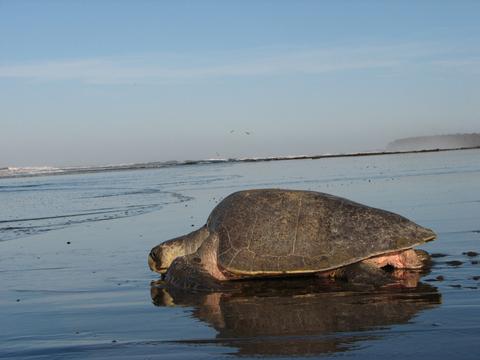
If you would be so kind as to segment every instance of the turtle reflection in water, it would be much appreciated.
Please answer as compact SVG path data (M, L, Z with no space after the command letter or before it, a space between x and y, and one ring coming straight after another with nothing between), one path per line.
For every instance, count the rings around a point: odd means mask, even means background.
M291 275L317 274L321 277L332 277L345 279L352 283L362 283L377 286L384 285L398 280L384 269L422 269L429 260L427 252L411 249L435 238L433 231L422 227L399 215L353 202L349 200L318 192L274 189L262 189L234 192L217 205L202 228L184 236L170 240L153 248L148 259L149 266L154 271L164 274L167 282L177 287L201 290L216 290L232 284L230 280L246 279L256 277L275 277Z
M164 287L161 282L152 283L151 292L153 303L158 306L191 306L195 317L213 327L217 332L214 342L224 346L238 349L237 355L316 355L335 352L348 351L359 341L381 339L381 333L372 330L410 322L419 312L436 307L441 302L441 296L435 287L420 282L416 288L378 288L372 291L364 292L350 291L349 284L327 279L310 277L272 280L256 280L235 282L235 290L226 292L193 292L175 287ZM181 339L182 343L198 344L206 341ZM348 332L348 334L336 334L341 332Z

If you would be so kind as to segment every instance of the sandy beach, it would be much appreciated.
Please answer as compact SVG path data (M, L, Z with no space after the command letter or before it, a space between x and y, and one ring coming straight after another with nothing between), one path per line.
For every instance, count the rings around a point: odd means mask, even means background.
M269 162L201 164L184 167L4 179L0 180L0 351L1 359L188 359L249 357L344 357L359 359L381 358L476 359L480 348L480 259L475 253L480 252L480 194L480 154L478 150ZM244 189L273 187L322 191L398 213L434 230L439 237L422 248L436 256L429 272L423 275L415 289L383 289L367 292L355 292L340 283L336 286L323 286L320 280L304 279L254 282L234 296L228 293L194 294L165 289L147 266L147 253L158 243L201 227L217 202L232 192Z

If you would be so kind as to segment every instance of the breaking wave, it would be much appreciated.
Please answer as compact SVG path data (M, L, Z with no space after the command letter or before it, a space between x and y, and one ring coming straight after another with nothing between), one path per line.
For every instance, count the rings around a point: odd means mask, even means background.
M102 172L113 171L151 169L155 169L179 166L204 165L223 163L260 162L290 160L315 159L328 158L366 156L420 153L474 149L469 147L467 148L434 149L399 151L379 151L361 152L333 154L327 153L316 155L291 155L281 156L259 157L232 158L224 159L220 158L216 159L210 159L194 160L153 162L96 166L62 167L41 166L37 167L6 167L0 168L0 178L22 177L35 176L55 175Z

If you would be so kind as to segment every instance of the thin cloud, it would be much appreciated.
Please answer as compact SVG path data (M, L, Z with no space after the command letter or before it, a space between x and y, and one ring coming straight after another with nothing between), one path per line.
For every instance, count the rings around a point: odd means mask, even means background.
M480 74L480 58L473 58L469 59L459 59L439 60L434 62L435 65L449 70L454 69L462 71L467 71L471 73Z
M392 68L419 62L430 53L427 48L416 45L401 45L355 48L301 49L265 51L221 52L200 55L194 54L173 55L151 54L133 57L98 58L67 60L57 60L38 62L0 65L0 78L31 79L45 81L73 81L102 84L117 83L169 81L218 77L231 77L264 76L298 74L319 74L333 72L368 69Z

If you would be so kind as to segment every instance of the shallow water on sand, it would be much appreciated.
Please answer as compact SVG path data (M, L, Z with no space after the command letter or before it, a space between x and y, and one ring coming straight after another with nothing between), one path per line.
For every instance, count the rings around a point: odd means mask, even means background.
M480 346L480 256L467 256L466 251L480 251L480 150L458 152L252 163L199 165L174 168L0 180L0 358L37 359L122 358L126 359L189 358L347 356L353 358L448 358L477 359ZM446 255L435 259L431 272L423 276L418 288L365 291L349 288L344 284L325 284L313 279L297 279L251 282L235 293L191 294L164 288L147 266L146 257L151 247L162 241L202 226L214 205L231 192L243 189L268 187L307 189L331 193L373 206L397 212L437 232L438 239L423 246L428 252Z

